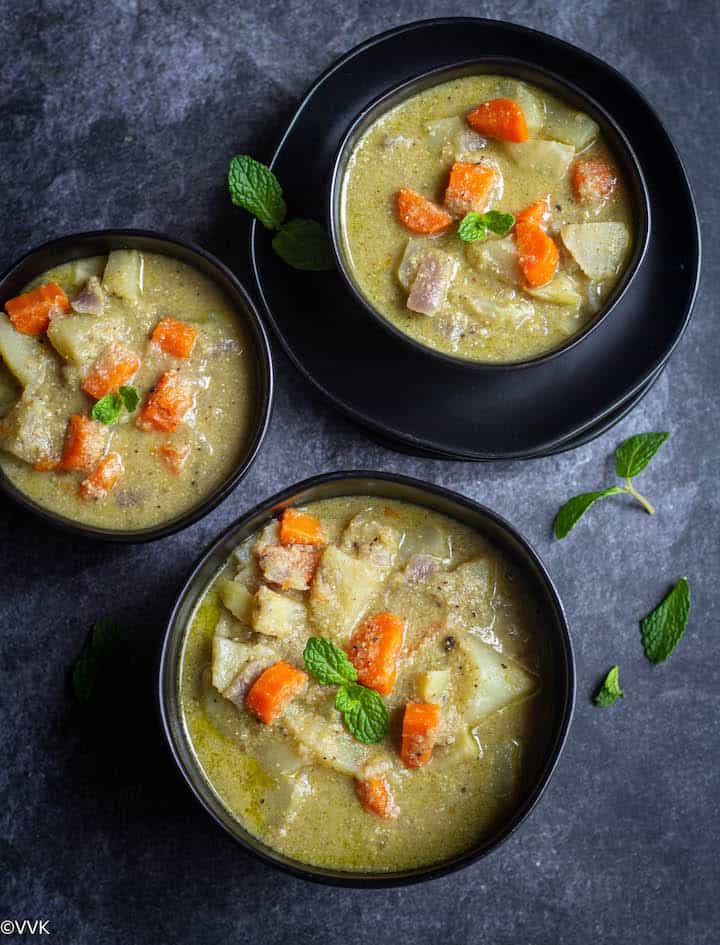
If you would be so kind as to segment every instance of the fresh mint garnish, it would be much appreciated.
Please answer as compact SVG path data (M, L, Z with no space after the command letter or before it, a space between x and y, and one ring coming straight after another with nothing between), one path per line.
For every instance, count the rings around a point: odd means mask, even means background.
M85 705L92 699L100 669L103 660L116 643L120 635L120 630L118 626L112 619L105 617L96 621L87 638L72 670L72 685L75 698L79 704Z
M619 671L618 666L614 665L609 671L594 698L594 705L601 707L606 707L612 705L619 698L623 698L624 694L619 685L618 675Z
M475 212L468 212L458 226L458 235L463 241L470 242L487 239L489 231L501 237L507 235L515 224L515 218L512 214L491 210L482 214Z
M327 685L342 685L348 682L354 682L357 678L357 672L344 651L325 638L317 637L310 637L307 642L303 654L306 667L311 674L320 682Z
M687 578L683 577L675 585L659 605L640 622L642 642L646 656L652 663L657 664L667 659L681 640L687 626L689 616L691 600L690 586Z
M130 413L136 409L140 401L140 397L136 388L131 386L120 386L119 392L126 410Z
M621 493L629 494L638 501L649 514L655 514L655 508L634 486L632 478L645 469L670 434L666 433L646 433L631 437L620 444L616 451L616 475L625 478L625 484L621 486L615 485L603 490L581 494L568 500L557 513L554 524L554 532L557 539L565 538L589 508L600 498Z
M118 393L107 394L95 403L91 411L91 418L106 425L117 423L124 405L129 413L136 409L140 399L137 390L133 387L120 387Z
M287 264L297 269L309 271L326 271L335 268L335 264L330 241L324 228L314 220L295 218L282 225L272 241L273 249Z

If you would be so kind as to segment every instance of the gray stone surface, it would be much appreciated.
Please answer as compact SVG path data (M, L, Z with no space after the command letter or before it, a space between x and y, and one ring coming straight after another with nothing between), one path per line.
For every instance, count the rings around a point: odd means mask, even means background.
M720 20L713 0L523 2L353 2L343 3L115 0L9 2L0 17L1 266L48 237L110 224L155 227L207 244L247 279L246 224L229 206L224 183L228 155L244 149L265 157L308 83L340 53L375 32L426 15L458 13L508 17L577 43L616 65L647 94L679 145L695 189L706 237L704 282L691 328L653 392L620 426L589 446L558 458L483 466L414 459L375 446L316 396L277 351L277 406L265 448L245 481L215 513L180 535L146 547L112 547L69 540L6 506L0 524L0 919L47 918L57 943L86 943L347 942L550 943L626 942L695 945L720 941L718 894L718 576L717 406L719 177L716 45ZM489 504L510 519L537 545L558 585L572 624L578 664L578 705L568 746L546 796L529 822L492 858L458 875L421 887L369 892L316 887L272 871L245 855L202 814L168 761L152 711L155 646L181 578L208 541L243 510L290 481L342 466L396 470L442 483ZM598 509L567 543L553 543L549 527L559 503L572 492L596 487L612 477L611 450L627 434L667 428L674 436L642 480L661 511L653 520L623 499ZM91 620L109 612L128 628L126 681L91 725L74 718L64 682ZM689 574L695 598L687 637L668 663L653 669L643 657L636 622L681 574ZM626 700L611 710L594 709L588 698L605 669L619 661Z

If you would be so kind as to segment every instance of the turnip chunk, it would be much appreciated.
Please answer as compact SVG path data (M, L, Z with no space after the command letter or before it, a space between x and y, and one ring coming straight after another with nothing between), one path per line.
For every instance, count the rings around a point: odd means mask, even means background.
M583 271L591 280L599 281L617 274L627 254L630 244L630 236L627 226L621 222L598 222L594 223L569 224L562 227L561 234L565 246Z
M514 79L509 79L501 85L500 91L502 96L512 99L522 108L530 136L536 137L544 125L546 109L544 103L533 94L524 83Z
M514 143L506 142L505 146L511 158L520 166L534 170L548 181L556 181L564 177L575 155L574 147L555 141L548 141L537 139L531 139L521 143Z
M445 300L448 289L455 276L458 264L456 259L440 251L430 251L421 261L407 301L407 308L412 311L429 316L435 315Z
M81 314L102 315L104 308L104 294L99 280L96 276L92 276L87 281L80 293L72 300L71 305L74 312Z

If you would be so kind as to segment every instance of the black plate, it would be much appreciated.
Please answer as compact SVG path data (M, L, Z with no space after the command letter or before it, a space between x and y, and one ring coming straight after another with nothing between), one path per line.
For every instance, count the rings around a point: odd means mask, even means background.
M484 55L521 58L569 78L612 115L633 146L644 173L651 201L652 235L644 263L614 315L573 349L548 363L486 374L445 363L414 349L381 329L349 294L339 274L297 272L286 267L272 251L269 232L253 225L251 248L255 276L269 319L287 354L306 378L339 408L371 432L416 450L473 460L528 458L570 448L604 427L623 406L636 402L675 348L689 320L699 278L700 236L694 201L679 156L655 112L630 82L598 59L553 37L508 23L468 18L421 21L387 32L356 47L320 77L301 104L270 163L282 184L293 214L326 219L327 188L338 144L355 116L373 99L404 81L431 69Z

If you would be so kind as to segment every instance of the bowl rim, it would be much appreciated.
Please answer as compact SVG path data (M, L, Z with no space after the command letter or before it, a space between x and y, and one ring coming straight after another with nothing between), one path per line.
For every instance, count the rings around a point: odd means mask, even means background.
M326 220L334 257L343 282L354 298L377 323L397 339L425 355L471 371L505 371L522 370L552 361L573 349L591 335L619 305L629 289L646 256L652 229L651 207L644 173L630 140L612 115L589 94L574 82L528 59L494 54L463 59L437 66L402 81L376 96L354 117L341 138L333 160L326 201ZM485 65L497 66L501 73L513 77L512 69L529 72L558 86L588 106L588 111L597 117L608 127L615 140L611 144L611 152L621 150L623 161L633 178L634 202L638 219L634 221L634 241L631 257L609 299L585 326L561 345L535 357L512 361L483 361L454 355L434 348L408 334L396 326L370 302L353 279L342 249L341 207L346 163L359 140L358 129L365 131L386 112L410 98L416 85L425 90L437 84L472 74L472 68ZM423 20L407 24L405 28L425 25L436 20ZM467 17L451 18L439 20L463 20ZM514 72L519 81L526 81Z
M243 310L239 317L244 317L255 347L255 364L258 384L256 414L248 444L249 448L233 471L213 493L181 515L157 525L131 531L116 530L89 525L60 515L37 503L15 486L0 468L0 492L22 508L56 529L85 538L113 543L140 544L165 538L194 524L218 506L236 487L248 472L264 441L272 414L274 402L274 370L269 339L255 302L237 276L215 255L194 242L151 229L109 227L68 234L49 240L27 251L0 275L0 306L3 302L7 282L36 255L66 249L71 253L73 246L104 240L138 240L158 243L157 254L172 256L169 247L179 247L191 256L202 258L208 269L216 269L242 302ZM68 255L67 261L81 256Z
M249 509L229 525L204 549L184 581L174 603L163 633L157 664L156 707L171 757L181 776L202 808L245 852L255 856L264 863L300 878L326 885L360 888L387 888L415 884L451 874L484 858L505 842L529 817L548 787L567 741L575 706L576 688L575 656L566 613L556 587L537 551L509 521L488 507L455 491L436 484L392 472L358 469L339 470L310 477L283 489ZM514 546L514 552L542 587L552 618L553 633L559 646L556 667L562 659L563 688L558 698L558 717L548 744L547 754L531 786L514 812L490 839L465 851L450 860L415 868L390 872L353 872L314 866L286 857L245 830L233 815L227 815L237 829L233 830L210 805L208 798L212 790L202 790L207 783L196 760L193 771L185 763L173 734L173 719L168 703L170 692L177 691L177 674L186 630L179 620L186 601L191 598L194 609L212 577L205 579L200 593L194 595L194 588L206 566L222 551L227 559L229 542L252 521L254 531L283 508L299 501L314 501L307 493L328 484L348 483L348 492L338 491L336 497L361 494L359 488L369 482L402 486L410 492L425 493L466 509L485 519ZM184 731L182 717L178 711L177 725ZM175 660L171 661L170 647L174 647ZM404 500L417 503L421 496ZM193 747L185 735L190 755ZM452 517L452 511L441 513Z

